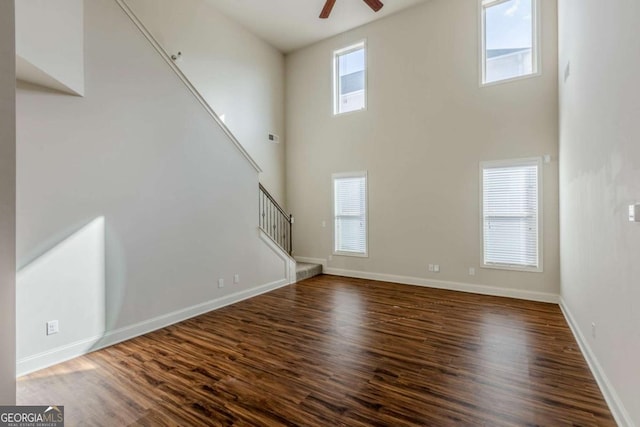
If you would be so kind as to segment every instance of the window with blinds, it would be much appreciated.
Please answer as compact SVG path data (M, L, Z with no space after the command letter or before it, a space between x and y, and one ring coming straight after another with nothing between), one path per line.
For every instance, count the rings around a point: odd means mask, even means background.
M334 209L334 254L340 255L367 256L367 176L366 172L336 174L332 175L333 185Z
M539 158L504 162L486 162L481 164L482 192L483 266L490 267L534 271L542 271L540 244L541 221L540 178L541 163Z

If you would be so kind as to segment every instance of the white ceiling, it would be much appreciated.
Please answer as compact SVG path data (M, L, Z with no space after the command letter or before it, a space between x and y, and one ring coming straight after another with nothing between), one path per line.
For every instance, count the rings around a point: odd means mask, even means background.
M286 53L389 15L416 4L424 2L426 0L383 0L384 6L379 12L375 13L361 0L337 0L329 19L324 20L318 18L326 0L207 0L226 14L277 48Z

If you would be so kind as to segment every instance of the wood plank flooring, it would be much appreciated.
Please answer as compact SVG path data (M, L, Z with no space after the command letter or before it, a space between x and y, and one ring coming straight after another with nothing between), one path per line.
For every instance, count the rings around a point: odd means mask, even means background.
M518 426L610 426L616 425L557 305L321 275L18 379L19 404L64 404L67 425L114 426L126 425L145 426L181 425L186 426Z

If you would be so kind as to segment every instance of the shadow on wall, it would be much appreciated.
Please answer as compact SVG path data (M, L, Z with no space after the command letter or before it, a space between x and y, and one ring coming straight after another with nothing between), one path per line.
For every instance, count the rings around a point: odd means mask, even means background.
M58 354L54 356L59 360L61 349L68 352L68 357L72 357L79 351L89 351L103 336L106 328L105 253L105 217L97 217L46 252L19 269L17 276L16 298L17 318L17 372L19 376L39 368L53 356L54 350ZM55 320L59 321L59 333L48 334L47 322Z
M17 361L16 372L19 377L131 338L236 302L290 283L296 268L279 248L277 252L268 243L269 237L262 238L268 244L261 247L268 258L260 257L257 268L266 271L273 267L274 280L260 286L242 290L117 329L117 322L122 313L123 302L135 295L136 290L129 286L115 286L126 283L127 273L127 261L121 242L121 237L111 227L107 226L105 217L100 216L58 241L48 238L49 245L17 271L16 301L17 317ZM49 321L58 321L60 331L49 334L48 325ZM279 262L273 264L274 256Z

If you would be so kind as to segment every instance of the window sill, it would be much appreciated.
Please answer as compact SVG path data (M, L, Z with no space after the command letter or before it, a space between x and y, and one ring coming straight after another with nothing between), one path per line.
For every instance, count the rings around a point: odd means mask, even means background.
M509 78L490 82L480 82L480 88L493 86L524 80L539 77L543 74L541 72L533 73L516 77Z
M351 257L368 258L368 253L347 252L340 251L334 251L333 254L335 256L346 256Z
M367 111L367 107L364 107L359 109L343 112L334 112L332 117L347 116L362 112Z
M486 269L491 269L513 271L521 272L540 273L544 273L542 266L536 267L529 267L516 265L500 264L484 264L480 267Z

